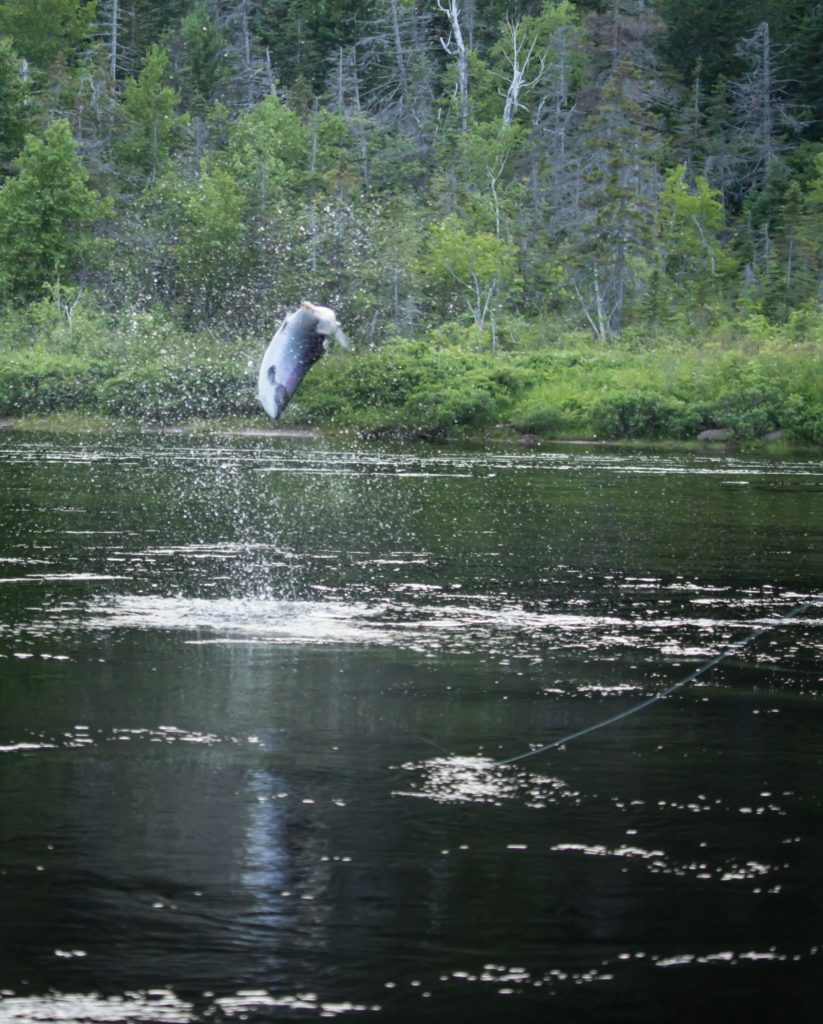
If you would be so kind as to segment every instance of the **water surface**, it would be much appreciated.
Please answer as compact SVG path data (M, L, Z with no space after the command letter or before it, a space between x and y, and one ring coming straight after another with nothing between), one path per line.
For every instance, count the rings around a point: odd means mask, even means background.
M139 437L112 440L48 437L0 440L0 1021L255 1021L358 1017L406 1020L632 1021L819 1019L823 892L818 869L823 829L822 609L778 618L819 595L823 573L823 461L723 455L669 455L575 446L535 452L340 445L306 439ZM497 763L610 717L681 679L759 626L775 626L700 680L618 724L509 767Z

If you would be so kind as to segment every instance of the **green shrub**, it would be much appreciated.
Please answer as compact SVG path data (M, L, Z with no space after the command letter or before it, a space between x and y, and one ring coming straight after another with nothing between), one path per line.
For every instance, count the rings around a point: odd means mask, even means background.
M495 354L467 343L466 328L444 325L421 341L398 340L375 350L331 353L311 370L285 414L283 422L325 426L396 437L436 437L482 430L497 421L511 422L520 430L556 436L623 438L690 438L706 427L728 427L740 438L760 437L780 427L798 442L823 444L823 355L814 341L767 334L763 321L749 318L736 324L736 331L748 330L748 340L707 341L698 347L659 342L655 349L635 342L603 345L577 335L556 336L553 347L534 347ZM0 416L80 411L159 421L241 415L263 417L256 398L256 368L266 342L221 339L209 332L188 333L170 318L150 313L107 314L81 296L68 319L66 307L77 296L57 289L52 296L23 308L6 310L0 319ZM818 322L811 314L791 325L795 335Z
M530 390L515 404L506 418L520 431L543 433L556 436L569 430L573 423L572 410L564 399L563 391L554 383L541 383Z
M682 399L674 395L656 392L636 393L617 393L605 395L593 402L588 411L591 425L598 436L616 439L629 438L659 438L665 436L676 438L686 437L695 432L699 424L699 417Z
M102 407L107 414L131 417L151 421L169 422L195 418L208 418L232 415L249 415L259 411L255 383L231 365L212 363L202 363L181 366L151 365L116 375L103 384L100 395Z
M0 415L22 415L28 413L48 413L79 409L89 409L95 406L100 385L110 371L104 364L90 363L78 357L70 356L61 357L36 351L25 357L18 355L0 364Z

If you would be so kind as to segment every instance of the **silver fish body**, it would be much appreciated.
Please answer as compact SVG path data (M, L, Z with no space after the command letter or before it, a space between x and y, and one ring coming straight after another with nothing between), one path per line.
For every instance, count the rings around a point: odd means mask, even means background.
M296 392L305 374L321 357L328 348L333 337L346 348L351 349L351 345L343 332L335 314L331 309L305 301L300 308L286 317L265 351L258 378L258 397L265 411L274 420L278 419Z

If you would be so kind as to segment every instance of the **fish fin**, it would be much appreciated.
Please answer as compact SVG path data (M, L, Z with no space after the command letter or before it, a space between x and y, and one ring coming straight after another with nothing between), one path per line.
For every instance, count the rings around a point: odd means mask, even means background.
M340 345L347 350L353 352L354 348L351 342L341 328L337 327L335 330L333 335Z

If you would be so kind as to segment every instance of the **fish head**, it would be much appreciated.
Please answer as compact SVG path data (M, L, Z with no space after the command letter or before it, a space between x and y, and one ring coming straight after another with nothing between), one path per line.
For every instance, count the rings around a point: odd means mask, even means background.
M316 332L328 338L333 337L345 348L351 351L353 348L349 340L343 331L334 311L328 307L317 305L307 301L303 303L303 308L308 310L318 319L315 328ZM327 340L326 347L330 344Z

